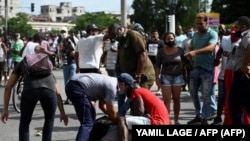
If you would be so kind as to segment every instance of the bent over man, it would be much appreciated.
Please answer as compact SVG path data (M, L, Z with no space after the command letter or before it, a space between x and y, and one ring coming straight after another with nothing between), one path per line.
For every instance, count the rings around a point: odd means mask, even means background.
M114 104L115 98L115 94L116 96L118 86L117 79L115 78L100 74L94 73L81 73L74 76L73 76L71 80L66 84L66 93L68 97L72 102L74 106L80 125L76 139L76 141L88 141L89 139L90 133L93 127L95 121L96 115L95 107L94 107L92 103L98 100L99 104L99 108L106 114L108 115L111 120L116 124L117 116Z

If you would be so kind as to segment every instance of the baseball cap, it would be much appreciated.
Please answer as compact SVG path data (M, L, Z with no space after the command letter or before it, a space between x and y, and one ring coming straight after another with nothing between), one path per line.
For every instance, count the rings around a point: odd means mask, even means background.
M135 86L134 81L135 83L135 81L131 75L127 73L121 73L118 77L118 79L119 83L123 82L128 85L132 88L136 87Z
M135 23L133 27L133 29L139 31L144 32L144 30L143 26L139 23Z
M92 30L100 30L98 26L94 24L89 24L86 28L86 32L88 33Z

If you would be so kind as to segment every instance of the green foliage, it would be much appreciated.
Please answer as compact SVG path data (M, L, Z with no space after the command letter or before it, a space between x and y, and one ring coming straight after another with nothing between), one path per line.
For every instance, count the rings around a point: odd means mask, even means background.
M132 6L134 10L134 15L131 15L131 20L133 24L133 22L142 24L145 30L145 32L149 32L154 29L158 30L161 36L166 32L166 21L167 16L170 12L170 6L168 5L166 0L134 0ZM179 0L175 8L175 13L176 17L175 18L176 22L176 26L181 24L184 30L184 31L190 27L190 26L194 26L195 20L195 15L197 14L198 8L198 1L196 0Z
M153 1L149 0L134 0L132 6L132 7L134 10L134 15L133 15L130 17L132 22L136 23L140 23L144 28L146 32L152 30L150 29L155 28L155 23L160 20L161 21L164 17L162 18L158 17L156 13L157 13L161 3L160 2L153 5ZM165 11L159 11L162 15Z
M92 13L87 13L77 18L75 22L74 22L76 25L74 29L71 30L76 31L82 31L86 29L87 25L92 24L92 23L97 25L99 28L103 29L107 28L110 24L115 23L120 23L120 19L119 21L118 19L113 17L112 15L108 14L106 14L102 12L103 13L91 14Z
M189 27L194 27L195 29L195 19L197 12L198 14L199 8L197 0L182 0L181 2L180 0L176 7L176 15L175 13L176 19L176 25L181 25L183 29L184 32L186 32Z
M24 13L18 13L16 17L12 18L11 17L8 21L8 33L9 35L13 35L13 34L18 32L22 35L20 36L27 36L25 37L34 36L32 35L36 32L32 29L32 26L26 23L29 21L28 15Z
M250 7L250 1L248 0L213 0L212 7L211 9L213 13L214 12L220 13L220 22L226 24L230 24L237 20L238 17L242 16L246 16L250 17L250 13L248 7Z

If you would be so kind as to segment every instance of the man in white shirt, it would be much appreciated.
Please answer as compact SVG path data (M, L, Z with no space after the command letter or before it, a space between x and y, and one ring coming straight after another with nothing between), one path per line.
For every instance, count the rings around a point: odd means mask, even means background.
M100 62L103 51L103 41L109 38L103 34L98 34L100 33L100 29L94 24L91 24L86 27L87 37L85 38L81 38L78 42L76 46L75 58L76 62L77 70L76 68L76 73L91 73L89 72L96 73L101 73L99 68L100 66Z

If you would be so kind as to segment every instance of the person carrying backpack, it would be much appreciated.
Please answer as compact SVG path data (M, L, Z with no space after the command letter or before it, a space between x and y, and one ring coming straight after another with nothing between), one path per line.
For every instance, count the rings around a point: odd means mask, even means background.
M62 101L62 99L58 88L57 81L51 69L48 73L41 75L35 72L35 76L31 74L30 68L27 66L31 66L37 68L38 68L38 72L45 67L42 65L33 65L42 62L46 62L45 58L47 57L47 61L50 61L48 57L47 55L42 53L40 47L36 46L34 50L36 54L32 54L26 55L24 59L15 67L11 75L6 87L4 91L4 104L2 113L1 117L1 121L5 124L8 119L9 115L8 108L13 86L15 85L21 76L24 76L23 80L24 84L23 91L21 95L21 112L19 128L19 140L29 140L29 127L35 107L39 100L41 104L44 112L45 122L43 128L42 140L51 141L52 139L52 134L57 105L59 109L60 115L60 121L64 121L64 125L68 125L68 118L65 113ZM43 56L40 58L38 57ZM46 63L52 63L48 62Z

